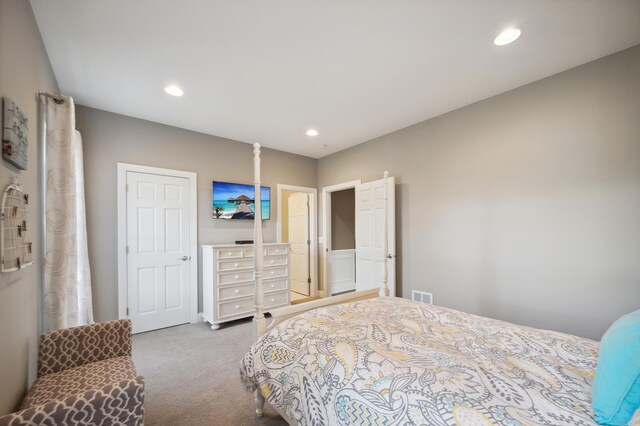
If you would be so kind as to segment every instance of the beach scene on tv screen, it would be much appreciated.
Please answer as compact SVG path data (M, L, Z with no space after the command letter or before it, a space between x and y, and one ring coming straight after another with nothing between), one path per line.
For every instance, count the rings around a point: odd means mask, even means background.
M254 219L255 203L255 194L253 185L231 183L213 181L213 219ZM262 220L270 219L270 187L261 187L261 198Z

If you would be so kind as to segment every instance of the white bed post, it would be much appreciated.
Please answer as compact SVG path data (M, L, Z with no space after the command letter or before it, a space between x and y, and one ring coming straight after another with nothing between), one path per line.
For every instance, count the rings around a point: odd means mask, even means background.
M255 312L254 319L256 331L256 340L266 332L266 320L263 312L264 298L262 277L263 273L264 252L263 249L263 238L261 212L261 195L260 144L256 143L254 145L254 197L254 267L255 289Z
M261 195L260 144L256 143L253 145L254 159L254 267L255 289L255 312L253 321L255 325L256 340L266 332L266 321L263 310L263 304L264 296L262 279L264 255L261 210ZM262 417L265 400L258 387L254 393L254 400L256 408L256 414Z
M388 251L388 211L387 213L388 205L388 179L389 175L388 171L384 171L384 198L383 221L383 242L382 240L383 262L382 285L380 292L380 296L384 296L388 297L390 293L388 286L388 260L389 256Z

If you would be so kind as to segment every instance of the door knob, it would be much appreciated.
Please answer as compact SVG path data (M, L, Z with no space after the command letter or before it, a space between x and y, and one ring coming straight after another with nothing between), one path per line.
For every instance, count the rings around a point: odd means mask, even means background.
M183 256L177 259L180 260L185 261L190 260L190 256Z

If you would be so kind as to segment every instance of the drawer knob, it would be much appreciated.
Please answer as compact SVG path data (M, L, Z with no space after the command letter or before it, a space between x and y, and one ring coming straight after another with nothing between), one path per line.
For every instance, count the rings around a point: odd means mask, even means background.
M272 289L273 288L275 287L275 284L272 284L270 285Z
M276 249L276 253L279 253L281 251L278 249Z
M274 275L275 272L273 271L271 271L271 275Z
M239 294L240 290L238 289L236 289L235 292L237 294Z
M241 307L238 305L236 305L235 308L237 310Z
M239 278L239 276L237 275L233 278L236 280L240 279Z
M275 302L275 298L271 298L271 301L272 303Z
M239 263L235 263L234 266L237 267L239 266Z
M228 252L228 256L231 256L233 253L232 252Z
M271 260L270 263L272 264L276 261L273 260Z

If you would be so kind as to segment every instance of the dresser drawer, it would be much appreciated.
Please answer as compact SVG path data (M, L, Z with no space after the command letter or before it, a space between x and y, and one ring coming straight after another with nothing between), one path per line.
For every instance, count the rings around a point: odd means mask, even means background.
M288 283L286 279L277 279L275 280L267 280L263 282L263 287L265 292L277 291L282 290L286 290L288 287Z
M218 259L222 259L239 258L243 257L243 250L239 248L230 248L226 249L220 249L217 251L217 255Z
M287 267L274 267L272 268L264 269L263 274L263 279L278 278L286 277L287 275Z
M283 246L279 246L281 247L267 247L266 252L267 250L266 255L270 256L279 255L284 255L288 254L288 248Z
M242 271L244 272L228 273L224 273L218 274L218 285L226 285L235 283L239 283L249 281L253 281L254 277L254 271Z
M220 318L234 316L249 313L253 313L255 310L255 304L253 298L249 298L247 299L218 303L218 314Z
M276 306L287 304L287 291L283 292L268 294L264 294L264 303L265 309Z
M228 271L232 270L241 269L253 268L253 260L241 259L229 261L219 261L218 266L218 270L222 272L223 271Z
M272 256L264 259L264 267L276 266L280 266L287 265L288 263L288 257L286 256Z
M218 301L221 302L227 300L241 297L254 296L255 292L255 285L252 283L243 285L235 286L227 286L218 288Z
M252 248L248 249L244 249L243 251L244 257L248 257L253 258L254 256L254 249ZM263 252L265 257L266 255L267 257L267 249L265 248Z

